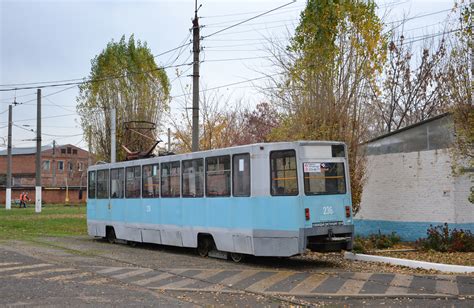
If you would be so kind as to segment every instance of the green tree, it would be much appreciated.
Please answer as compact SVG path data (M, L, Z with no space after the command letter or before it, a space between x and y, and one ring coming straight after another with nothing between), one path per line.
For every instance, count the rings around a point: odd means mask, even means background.
M129 121L147 121L159 124L163 113L168 109L170 87L168 78L164 70L155 63L154 58L147 44L135 39L133 35L127 40L123 35L119 42L111 41L103 51L91 61L91 71L89 77L92 82L85 83L79 87L80 91L77 99L78 103L77 111L81 118L81 126L86 133L84 138L91 143L98 160L110 161L110 135L111 129L110 112L112 108L116 108L117 147L117 161L123 160L125 156L124 151L120 151L120 145L124 144L123 123ZM138 137L134 141L134 150L140 150L148 148L153 141ZM152 132L156 140L158 131Z
M364 156L359 148L367 133L370 99L368 95L376 86L375 79L380 73L385 55L386 39L382 34L383 24L376 14L374 1L346 0L309 0L305 9L301 15L300 21L290 45L286 49L274 47L272 54L276 56L274 62L285 78L276 81L271 94L272 100L284 113L281 126L272 132L272 140L287 140L304 139L345 141L349 148L350 172L354 210L357 211L361 196L365 171Z

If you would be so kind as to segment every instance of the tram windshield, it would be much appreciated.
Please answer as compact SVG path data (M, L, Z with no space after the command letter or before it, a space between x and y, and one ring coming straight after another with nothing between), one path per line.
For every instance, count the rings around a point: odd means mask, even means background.
M343 163L313 162L303 162L304 178L304 189L306 195L335 194L346 194L346 185L344 167Z

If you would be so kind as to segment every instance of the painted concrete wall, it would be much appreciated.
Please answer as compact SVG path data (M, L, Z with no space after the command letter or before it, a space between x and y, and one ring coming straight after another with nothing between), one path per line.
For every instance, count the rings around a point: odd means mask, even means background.
M396 153L368 156L367 182L362 196L361 209L355 218L356 234L366 235L379 232L388 233L395 231L405 240L415 240L426 235L426 230L431 224L435 225L447 222L452 227L474 230L474 204L469 203L468 198L471 181L468 175L453 177L451 170L451 160L448 149L433 150L404 153Z

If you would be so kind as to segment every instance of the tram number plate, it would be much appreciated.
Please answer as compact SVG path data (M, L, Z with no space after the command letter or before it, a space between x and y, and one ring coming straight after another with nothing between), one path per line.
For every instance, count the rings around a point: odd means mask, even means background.
M313 227L328 226L334 226L343 225L343 222L341 221L332 221L328 222L323 222L313 223L312 225Z

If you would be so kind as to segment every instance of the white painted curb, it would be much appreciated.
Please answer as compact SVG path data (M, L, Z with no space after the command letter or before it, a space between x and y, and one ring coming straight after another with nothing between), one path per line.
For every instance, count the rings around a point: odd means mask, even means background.
M400 265L412 268L432 269L444 272L463 273L474 273L474 267L470 266L465 266L445 264L428 262L412 260L389 257L369 255L363 254L357 254L350 252L345 252L344 257L345 259L352 260L372 262L378 262L391 264L396 265Z

